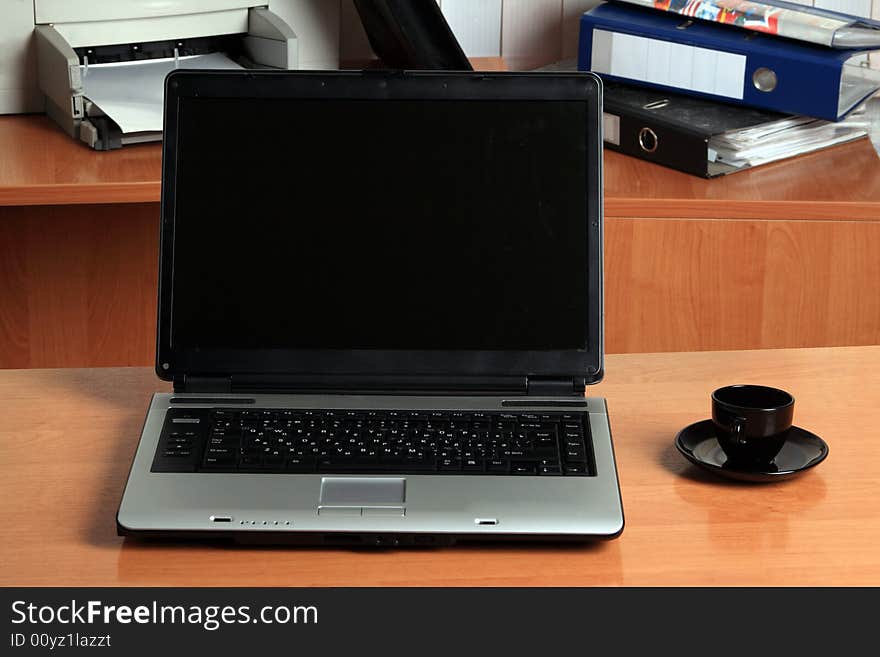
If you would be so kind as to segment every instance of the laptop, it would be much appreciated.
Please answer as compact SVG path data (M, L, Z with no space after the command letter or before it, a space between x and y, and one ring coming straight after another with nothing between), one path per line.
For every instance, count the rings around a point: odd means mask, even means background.
M124 536L232 539L241 542L332 545L429 546L472 540L575 541L617 537L624 523L606 402L584 392L603 375L601 83L590 73L288 72L181 70L168 75L166 91L156 372L174 391L153 395L117 516L118 532Z

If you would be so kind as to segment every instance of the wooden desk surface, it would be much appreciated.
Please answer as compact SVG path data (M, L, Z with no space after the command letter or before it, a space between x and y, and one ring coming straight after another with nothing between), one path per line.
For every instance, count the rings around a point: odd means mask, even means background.
M51 205L155 202L160 199L161 151L159 144L132 145L115 151L97 152L71 138L45 115L20 115L16 116L0 116L0 205Z
M0 460L3 470L0 510L6 537L0 548L0 585L869 585L880 585L880 441L878 437L880 346L818 349L608 356L607 379L592 392L608 397L626 516L626 529L618 540L586 546L462 546L445 549L378 551L239 547L123 540L115 536L115 514L150 393L162 388L148 369L40 370L0 371ZM744 381L785 387L796 395L795 423L822 435L831 447L827 461L796 479L769 485L745 485L713 479L682 460L671 443L679 428L708 416L709 391L720 385Z
M612 152L606 152L605 190L607 216L695 218L767 218L876 220L880 215L880 162L867 138L853 143L714 180L708 181ZM160 197L161 153L159 144L136 145L109 152L96 152L68 137L44 115L0 116L0 206L156 202Z

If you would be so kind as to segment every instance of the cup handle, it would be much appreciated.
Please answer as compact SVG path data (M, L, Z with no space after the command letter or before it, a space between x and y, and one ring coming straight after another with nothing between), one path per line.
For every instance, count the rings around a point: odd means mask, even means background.
M746 442L744 433L746 421L745 418L735 417L732 421L730 427L730 432L732 441L741 445Z

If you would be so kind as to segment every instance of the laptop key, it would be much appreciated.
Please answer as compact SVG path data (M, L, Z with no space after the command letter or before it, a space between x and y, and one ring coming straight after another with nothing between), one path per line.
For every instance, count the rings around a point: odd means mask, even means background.
M216 409L205 414L212 420L183 430L178 425L160 442L155 459L162 459L162 471L192 471L193 467L216 471L282 472L293 473L311 472L485 474L559 475L564 473L583 474L588 468L583 435L589 428L583 425L581 416L549 413L429 410L371 410L249 409L245 412Z
M462 462L462 470L465 472L482 472L484 469L484 462L482 459L470 458L472 459L467 459Z
M259 471L261 472L269 470L269 466L264 463L262 457L255 457L242 457L239 463L239 470L250 471Z
M283 466L285 460L284 455L278 452L274 452L264 457L264 463L268 466L272 467L276 467Z
M493 459L488 462L487 467L488 472L495 473L501 473L505 474L509 473L510 469L510 462L505 459Z
M235 462L234 455L228 455L226 456L208 456L205 460L205 466L209 468L214 467L224 467L233 466Z
M316 468L316 459L305 457L296 457L288 459L286 466L286 470L289 472L314 472Z
M581 445L576 446L567 446L565 450L564 455L566 462L586 462L585 448Z
M444 458L439 461L439 467L440 471L447 471L445 472L453 471L457 472L461 471L462 467L462 463L460 459Z

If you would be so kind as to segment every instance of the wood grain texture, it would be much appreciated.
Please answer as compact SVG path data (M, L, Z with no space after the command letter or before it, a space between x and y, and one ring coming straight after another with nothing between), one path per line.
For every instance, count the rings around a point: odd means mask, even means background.
M695 353L620 355L607 358L607 379L589 392L608 398L627 525L619 540L585 546L463 546L449 549L384 551L273 549L179 542L151 543L117 538L114 519L151 391L165 388L148 369L0 371L0 461L3 471L0 513L16 537L0 545L0 585L240 585L257 586L480 585L880 585L880 442L875 439L880 390L872 375L880 366L880 347ZM710 390L738 381L758 382L790 389L797 399L794 422L826 438L831 456L816 469L788 482L755 486L729 483L709 477L682 460L671 443L679 428L708 416Z
M635 219L613 218L606 220L606 348L609 353L879 344L880 338L880 222L810 221L750 221Z
M612 151L605 150L605 216L640 217L660 217L825 220L880 220L880 160L868 139L864 138L850 143L723 177L706 180Z
M477 58L470 58L470 61L475 71L507 71L506 61L500 57L479 57Z
M606 349L608 353L879 344L880 336L880 222L720 220L609 218L606 222ZM150 365L154 357L157 263L158 205L91 206L0 208L0 368Z
M705 180L613 152L605 153L605 208L607 216L650 217L853 220L880 220L880 161L868 140L863 139L853 143L714 180ZM159 201L160 193L161 154L159 144L131 146L112 152L96 152L68 137L45 116L0 116L0 206L105 203L134 203ZM505 62L498 58L476 58L472 61L478 70L506 70Z
M129 146L115 151L97 152L68 136L45 115L27 115L23 116L0 116L0 205L31 205L109 203L135 203L159 200L161 167L161 148L159 144L148 144Z
M867 344L880 343L880 257L880 165L868 140L709 182L615 153L606 153L606 342L608 353ZM151 364L154 352L158 205L133 203L143 197L158 200L159 147L128 147L117 152L96 153L70 139L45 117L0 117L0 257L0 367L54 367ZM502 69L505 62L497 57L474 60L481 69Z
M157 204L146 204L18 207L0 209L0 366L9 368L50 366L55 367L119 365L148 365L153 359L155 344L159 210Z

